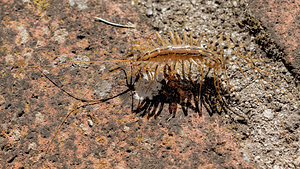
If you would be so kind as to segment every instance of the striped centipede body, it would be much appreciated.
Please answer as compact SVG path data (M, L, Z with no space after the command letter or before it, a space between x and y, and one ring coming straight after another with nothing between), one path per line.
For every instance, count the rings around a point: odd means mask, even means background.
M263 79L269 84L283 92L293 101L292 97L286 92L272 83L267 79L266 75L277 76L276 73L263 70L256 65L256 63L266 65L263 61L253 56L245 49L243 44L236 45L230 37L221 34L211 39L209 39L204 32L200 38L194 39L192 33L188 36L186 32L184 32L182 38L176 33L169 32L169 39L163 39L156 31L156 40L149 40L146 42L138 42L131 47L128 51L128 53L124 58L124 63L128 65L118 66L118 68L132 67L135 72L131 74L140 76L138 77L146 76L152 82L144 90L148 89L154 81L160 81L159 74L165 75L167 69L169 77L180 76L181 79L188 79L190 82L199 84L198 94L194 94L198 98L194 98L194 102L199 103L203 86L205 75L211 72L213 79L213 84L219 99L222 99L221 92L223 86L226 85L228 89L235 93L235 96L239 96L230 83L230 79L227 72L227 68L230 66L235 65L248 83L247 77L242 68L243 65L249 66L257 78ZM148 114L155 115L154 108L151 114L151 105L145 108L146 114L144 111L143 115ZM252 88L249 86L251 92L259 104L261 103L255 96ZM239 57L240 61L231 58L234 56ZM201 116L201 109L197 111ZM131 55L134 58L130 58Z
M205 69L213 69L215 75L220 70L225 70L226 66L230 59L228 56L224 56L224 49L220 48L212 47L212 43L221 43L224 39L229 41L229 37L218 36L219 39L215 39L209 42L204 33L202 38L194 39L192 33L188 36L185 31L181 39L177 32L173 33L169 31L170 39L163 39L157 32L156 34L157 40L148 41L147 43L138 43L134 45L129 50L129 55L133 53L133 58L129 59L125 56L125 60L129 60L129 66L134 67L134 70L138 70L133 74L137 74L140 76L145 76L152 81L148 87L155 81L159 81L158 74L166 74L166 68L171 76L179 75L183 79L187 78L191 81L200 83L200 88L198 92L201 92L204 76L204 72L209 71ZM144 113L156 117L160 112L155 113L155 111L149 112L151 108L147 108L148 113ZM206 40L208 48L204 48L202 43ZM198 104L200 98L198 93L198 97L193 99ZM201 109L196 111L201 115ZM173 116L175 116L176 111L169 111L174 113ZM175 105L170 105L169 106L177 107ZM160 111L163 110L161 106ZM216 91L219 92L220 88ZM219 86L216 83L215 86ZM234 46L228 43L229 45Z
M146 70L151 70L155 69L155 75L163 70L165 66L169 66L174 74L182 67L182 71L187 71L190 69L187 67L192 67L193 65L201 69L205 66L210 68L217 69L225 69L225 65L228 59L229 58L224 58L221 50L210 50L204 49L200 46L201 38L194 40L191 33L189 39L185 32L182 41L177 33L175 33L175 37L170 31L170 37L172 41L170 43L168 40L162 39L160 35L157 32L156 35L159 42L152 41L147 44L134 45L131 50L136 50L139 54L135 55L136 59L132 59L133 65L139 67L139 71ZM154 80L156 77L154 75Z

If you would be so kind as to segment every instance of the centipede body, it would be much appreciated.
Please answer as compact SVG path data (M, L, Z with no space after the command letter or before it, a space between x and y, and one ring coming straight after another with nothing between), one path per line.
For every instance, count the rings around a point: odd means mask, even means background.
M213 84L216 89L217 97L222 98L221 93L222 87L226 87L238 96L232 85L231 85L227 70L230 66L235 65L248 84L250 83L247 79L242 67L247 65L257 78L259 77L274 87L280 90L292 99L292 97L286 92L269 81L263 73L274 76L277 75L273 72L265 71L256 66L257 63L264 64L263 61L250 54L252 53L246 50L243 44L238 44L231 39L230 36L220 34L210 39L203 32L200 37L195 39L190 31L189 37L185 31L181 38L177 32L173 33L169 31L169 38L164 38L156 32L156 39L143 42L137 42L132 45L124 59L125 65L118 67L121 68L132 67L134 71L130 76L136 75L141 76L145 76L152 82L146 87L144 87L145 90L149 89L154 81L161 81L160 75L164 76L167 70L169 76L178 76L182 79L187 79L195 83L199 83L200 88L197 92L201 92L205 74L211 72L211 76L213 77ZM240 61L234 60L232 56L239 57ZM250 91L253 95L253 89L249 86ZM259 105L260 104L259 100L254 96ZM152 112L151 114L156 114Z

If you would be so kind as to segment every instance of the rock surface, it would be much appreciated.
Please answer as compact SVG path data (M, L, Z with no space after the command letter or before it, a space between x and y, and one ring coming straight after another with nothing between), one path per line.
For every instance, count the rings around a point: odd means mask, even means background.
M160 168L295 168L299 167L299 144L300 134L299 89L297 89L295 77L283 64L270 54L282 53L278 46L289 52L287 58L296 57L294 47L288 48L284 46L285 42L274 40L271 35L266 36L263 32L266 20L255 17L252 5L245 1L217 1L183 0L179 1L125 0L104 1L88 0L39 1L24 1L2 1L0 13L1 21L0 32L1 36L0 47L0 120L0 168L9 168ZM287 92L294 100L292 101L289 96L256 75L249 67L244 66L240 69L236 64L229 66L228 71L230 82L237 94L237 98L231 96L230 112L220 114L215 112L210 113L203 107L201 117L190 109L186 117L179 107L175 118L170 118L167 102L161 115L157 119L141 117L132 112L139 102L130 92L104 102L98 100L118 95L127 89L124 72L120 71L110 71L118 66L132 43L154 38L155 30L165 37L169 31L192 32L197 39L204 31L209 39L221 33L228 35L238 44L244 44L245 48L268 64L265 69L276 73L276 78L269 75L270 82ZM112 22L124 25L135 24L137 29L118 28L93 19L97 16ZM260 43L258 35L268 37L268 44L272 44L270 50ZM99 101L87 103L79 101L62 91L64 90L79 99ZM247 79L240 73L241 69L245 72ZM70 114L64 122L64 119L68 113ZM260 34L250 32L254 30ZM296 65L293 69L298 69Z

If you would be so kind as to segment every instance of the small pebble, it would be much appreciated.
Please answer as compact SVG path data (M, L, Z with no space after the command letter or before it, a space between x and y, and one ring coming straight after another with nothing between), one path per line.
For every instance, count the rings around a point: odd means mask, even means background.
M94 125L92 120L89 119L88 122L89 127L92 127Z
M263 113L264 117L270 120L273 119L273 113L271 109L266 109Z
M146 16L151 17L149 16L153 16L153 12L151 8L148 8L146 12Z

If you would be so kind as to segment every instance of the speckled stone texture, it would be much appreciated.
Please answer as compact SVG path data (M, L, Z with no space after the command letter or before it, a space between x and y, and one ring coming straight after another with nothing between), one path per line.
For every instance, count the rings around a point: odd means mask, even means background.
M299 45L300 33L299 29L300 23L299 24L300 17L299 19L300 13L300 1L296 0L274 0L268 1L258 0L249 1L249 6L252 13L258 18L262 21L263 25L267 27L269 32L272 37L284 50L287 56L284 58L291 66L292 71L297 74L298 78L300 78L300 49Z
M227 67L227 72L230 72L230 82L240 97L236 103L234 100L230 107L237 116L234 121L230 123L236 133L235 134L239 140L240 152L243 156L243 160L255 164L259 168L296 168L300 165L299 150L299 140L300 136L299 127L300 116L299 105L299 88L297 88L298 78L297 73L293 70L295 67L290 68L287 61L290 55L286 55L282 50L287 51L288 47L275 40L268 29L264 26L264 22L252 15L255 7L251 8L248 1L202 1L193 0L189 1L176 1L176 3L169 3L169 1L141 1L144 7L145 14L149 17L151 25L162 34L166 34L169 30L181 32L184 31L193 31L196 35L205 32L210 39L221 33L228 35L238 44L244 44L247 50L251 52L253 56L260 58L268 64L260 68L269 71L276 72L276 76L271 77L269 81L290 93L293 97L294 101L284 95L272 86L267 87L268 82L264 81L262 77L258 78L253 71L244 65L239 69L237 65L231 65ZM263 4L267 9L266 3L257 4L256 8L260 8ZM246 120L236 120L243 116ZM250 80L248 84L244 74ZM257 104L256 99L260 100L261 104ZM278 61L281 57L284 62ZM265 15L263 10L260 15ZM225 118L221 121L226 123ZM234 59L241 61L238 57ZM242 70L245 74L239 73Z
M222 126L217 115L211 117L203 110L204 116L200 117L195 113L191 113L186 117L180 112L172 121L166 121L170 116L168 111L164 110L158 119L147 120L132 113L131 108L132 103L136 105L138 100L131 100L129 94L98 104L77 109L69 116L56 134L56 130L66 115L74 106L81 103L63 93L61 89L53 85L41 72L45 74L59 86L73 95L80 97L87 92L85 99L91 99L103 98L115 95L126 89L123 73L118 71L109 74L108 69L114 67L115 63L72 63L77 61L114 60L121 59L133 41L151 38L154 31L148 26L143 14L138 13L140 6L133 1L11 1L1 2L1 98L1 142L0 161L1 168L39 168L43 167L56 168L166 168L177 167L182 168L213 167L247 167L246 163L242 161L234 137L227 126ZM123 24L133 23L137 25L137 29L123 29L110 26L95 20L94 15L113 22ZM103 75L109 75L95 86L93 86ZM54 66L58 64L66 64L63 66ZM54 142L49 143L55 135ZM45 152L49 144L49 150Z
M256 87L253 94L262 102L263 106L257 104L244 77L240 74L235 74L234 68L227 70L232 76L232 82L241 97L233 102L228 113L210 113L203 107L201 117L190 109L186 117L178 105L176 117L169 120L170 116L167 102L158 119L142 117L132 111L139 103L136 96L132 97L130 92L104 102L94 102L90 105L67 95L64 90L76 97L88 100L97 100L115 96L128 89L123 71L108 71L116 68L132 43L154 38L155 30L165 36L169 30L181 32L186 31L193 31L196 38L204 31L209 38L225 32L236 42L242 42L251 52L263 59L266 54L260 48L246 29L240 27L239 23L245 18L248 5L246 1L211 1L191 0L173 1L111 0L98 1L94 0L30 0L16 1L2 0L0 14L0 92L0 168L7 168L212 168L272 168L276 167L295 168L300 164L299 153L299 112L297 107L299 103L298 93L292 75L281 63L266 59L270 69L285 79L284 83L276 78L271 78L272 82L292 95L294 102L270 85L265 89ZM136 24L136 29L121 28L112 26L96 20L95 16L123 25ZM251 84L259 84L256 77L250 69L243 68ZM268 100L265 96L272 96L272 101ZM272 110L277 106L276 113ZM57 86L51 83L50 78Z

